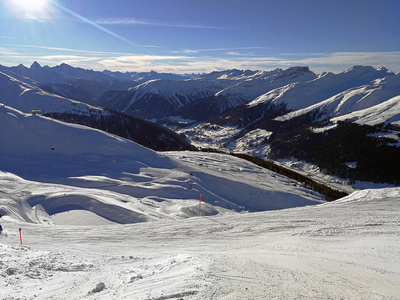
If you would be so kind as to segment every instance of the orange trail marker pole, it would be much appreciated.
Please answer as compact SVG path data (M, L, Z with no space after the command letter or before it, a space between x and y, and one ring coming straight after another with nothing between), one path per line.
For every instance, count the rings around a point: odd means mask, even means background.
M21 246L22 244L22 239L21 228L19 228L20 242Z
M201 195L200 193L199 206L199 216L201 216Z

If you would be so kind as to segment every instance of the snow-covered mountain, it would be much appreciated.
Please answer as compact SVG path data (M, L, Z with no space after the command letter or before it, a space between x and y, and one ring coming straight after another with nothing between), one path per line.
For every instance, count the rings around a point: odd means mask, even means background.
M125 92L111 91L106 93L96 104L103 107L107 107L140 117L149 119L167 117L173 115L178 115L183 117L202 121L211 119L229 109L245 103L270 90L292 82L313 80L317 76L306 67L297 67L285 70L277 69L269 72L261 71L249 71L231 70L203 75L197 78L182 81L162 80L149 81L140 85L136 86Z
M376 79L367 84L345 90L325 100L305 108L296 110L286 115L277 118L277 120L287 120L307 114L312 112L315 116L316 121L319 118L336 117L362 110L371 108L377 105L379 106L394 97L400 95L400 72L399 74ZM378 121L374 125L382 123L382 120Z
M196 75L180 75L164 73L150 72L128 72L124 73L118 72L113 72L106 70L102 72L73 67L64 63L56 67L42 66L35 61L29 68L22 65L11 67L0 66L0 71L6 74L32 85L39 87L48 92L76 100L82 101L91 104L109 90L126 90L132 87L149 80L162 79L181 80L191 78Z
M397 127L400 113L396 105L400 91L400 74L395 74L382 67L377 69L358 66L339 74L324 74L313 80L309 81L292 83L273 90L220 117L220 124L236 125L242 127L272 129L281 123L290 122L300 125L305 125L335 118L331 121L351 120L361 125L376 125ZM372 111L376 112L373 120L370 115Z
M76 110L84 113L88 112L91 107L86 104L53 94L47 92L32 84L26 83L28 80L21 81L7 74L0 72L0 103L5 104L24 112L28 113L34 110L40 110L41 113L46 113L51 111L56 112L63 112Z
M243 71L241 76L231 77L230 71L227 76L222 75L217 79L229 79L232 81L230 85L211 96L180 109L176 114L188 119L200 121L208 121L218 116L232 108L239 106L252 100L266 92L290 83L308 81L316 78L316 74L312 72L306 67L297 67L284 70L279 69L268 72L264 72L258 71L251 75L247 71ZM240 75L235 72L234 75Z
M139 117L147 119L160 118L174 114L178 109L198 100L212 96L226 86L225 82L214 81L198 79L177 81L171 80L161 80L152 80L136 86L124 92L118 91L110 91L105 93L100 100L96 102L96 105L109 108Z
M312 162L322 168L323 164L322 160L326 160L325 169L345 177L349 176L346 165L345 157L353 162L368 158L363 153L371 153L367 160L375 160L374 166L365 167L368 171L362 170L362 163L354 168L369 173L368 180L384 182L390 177L392 182L399 182L400 175L393 171L398 165L387 166L381 162L376 166L377 161L384 161L384 156L395 158L394 153L398 151L400 131L399 126L400 112L399 107L400 85L400 74L395 74L382 67L376 69L368 66L357 66L338 74L326 73L310 80L291 82L274 89L248 102L228 110L206 123L190 123L186 119L177 130L189 137L196 146L243 152L263 157L284 158L295 158ZM352 143L362 136L367 138L364 151L359 148L362 144ZM344 155L332 145L342 145L345 152L360 154ZM316 161L317 151L323 149L331 153L331 155L324 154ZM357 130L351 128L352 123L362 126L367 125L371 127ZM376 173L391 173L391 176L376 175L375 180L372 173L374 168L377 168ZM319 147L322 142L331 146L331 150ZM328 165L334 162L340 167L341 171ZM331 135L323 141L322 134ZM338 122L345 122L343 126L337 127ZM385 149L384 145L396 147ZM356 170L348 170L353 174Z
M81 124L104 130L130 139L152 149L159 150L188 150L193 148L183 137L162 126L130 116L116 112L108 111L77 101L49 93L33 85L21 81L15 78L0 72L0 104L7 105L25 113L38 113L66 121L72 123Z
M257 211L286 208L321 203L321 196L310 192L299 184L291 185L288 178L273 173L237 158L219 154L206 154L198 152L157 153L135 143L111 134L84 126L64 123L39 115L26 114L2 104L0 108L0 134L1 138L0 157L1 183L0 214L31 222L45 222L50 220L49 215L77 209L91 212L98 216L116 223L130 223L164 219L177 219L197 215L200 193L203 201L201 208L203 216L234 211Z
M377 69L370 67L357 66L339 74L325 73L312 80L300 82L300 81L287 84L272 90L246 103L245 107L238 108L238 113L233 112L230 114L235 115L234 119L227 117L231 124L235 123L235 120L241 119L250 111L254 112L258 111L258 115L250 119L249 123L263 118L263 113L274 108L284 108L286 111L291 112L290 116L300 115L322 106L327 109L320 113L325 114L329 111L343 112L344 111L349 112L353 109L362 108L367 108L370 102L366 101L357 104L357 106L349 107L349 95L352 97L356 94L361 95L362 90L365 86L372 85L369 89L379 90L382 86L389 93L396 94L396 87L400 86L399 77L392 72L382 67ZM388 99L386 93L380 93L376 98L375 102L382 102ZM390 86L386 87L385 84L388 80ZM359 100L354 97L351 102ZM364 91L366 95L372 91ZM327 103L331 103L330 107L326 107ZM339 104L341 108L336 107ZM348 102L344 105L345 100ZM241 124L246 126L249 124Z

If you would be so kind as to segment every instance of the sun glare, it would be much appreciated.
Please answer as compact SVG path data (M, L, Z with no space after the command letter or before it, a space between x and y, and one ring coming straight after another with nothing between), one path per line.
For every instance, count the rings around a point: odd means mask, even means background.
M8 2L11 6L14 14L20 14L21 17L29 19L38 19L36 20L45 19L49 18L50 0L8 0Z
M48 0L12 0L13 3L17 6L28 11L37 11L43 9L48 4Z
M40 14L42 14L47 8L50 0L9 0L14 7L19 11L25 13L27 16L35 18L35 15Z

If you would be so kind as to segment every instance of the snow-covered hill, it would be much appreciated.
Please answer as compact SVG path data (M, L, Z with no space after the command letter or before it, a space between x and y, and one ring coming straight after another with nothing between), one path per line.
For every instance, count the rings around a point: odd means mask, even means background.
M2 103L26 113L37 113L47 115L73 123L82 124L105 130L122 136L138 142L152 149L159 150L187 150L193 148L185 139L168 129L162 126L116 112L110 112L98 107L94 107L84 103L56 95L45 91L33 85L28 84L15 78L0 72L0 104Z
M8 299L166 299L306 299L397 299L400 292L399 208L400 192L398 188L357 192L347 198L328 204L276 211L208 217L197 217L177 222L173 220L129 225L109 225L79 226L71 224L88 216L75 216L68 225L49 226L17 222L6 215L2 220L4 231L0 238L0 299ZM21 227L22 247L20 243L19 228Z
M84 126L68 124L37 115L26 114L3 105L0 109L0 130L1 142L0 153L1 187L3 192L1 196L0 213L32 222L47 222L51 218L37 212L43 209L50 215L76 209L89 211L108 220L119 223L128 223L162 219L184 218L198 214L198 204L201 193L203 202L202 213L206 215L235 211L256 211L300 206L321 203L321 197L282 176L267 171L239 159L223 155L185 152L159 154L130 141Z
M7 74L0 72L0 102L27 113L33 110L40 110L41 113L46 113L51 111L56 112L62 112L75 110L84 113L94 108L82 103L46 92L38 87L29 84L24 81L21 81Z

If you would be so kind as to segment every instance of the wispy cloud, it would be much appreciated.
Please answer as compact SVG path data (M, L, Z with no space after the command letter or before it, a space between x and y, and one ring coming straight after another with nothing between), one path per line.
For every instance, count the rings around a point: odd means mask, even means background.
M143 20L132 18L108 18L106 19L100 19L96 21L97 24L106 25L141 25L154 26L169 27L188 28L211 29L222 29L217 27L207 25L197 24L186 24L170 23L151 21L147 20Z
M241 54L240 52L234 51L230 51L226 52L227 55L238 56L242 55Z
M185 73L198 73L235 68L239 69L268 70L279 68L286 68L299 65L308 66L315 72L320 73L324 71L341 72L355 65L370 65L375 67L382 65L395 72L400 72L400 52L345 52L323 53L285 53L277 55L265 56L238 55L241 51L230 51L211 55L196 51L182 51L178 54L139 54L82 50L42 46L16 46L12 47L9 45L0 47L0 64L11 65L17 65L21 63L29 66L35 60L42 64L47 64L51 66L67 63L77 67L99 70L108 69L114 71L148 71L152 70L162 72ZM38 51L28 51L22 48L37 48Z
M94 22L91 20L60 4L56 2L53 2L53 5L65 12L71 15L81 21L94 27L107 34L127 43L133 46L136 46L136 44L124 37L102 26L98 23Z
M3 55L14 54L18 54L19 52L14 49L11 48L6 46L4 47L0 46L0 54Z
M295 65L306 65L318 72L329 71L337 71L344 70L355 65L367 65L376 66L382 65L395 72L400 72L400 51L396 52L345 52L323 53L312 53L302 54L301 58L299 55L286 57L279 62L290 66Z
M37 60L39 60L41 64L48 64L52 65L64 63L79 67L83 66L87 66L91 64L96 64L104 58L100 57L85 56L77 55L48 55L46 56L42 56Z
M219 48L215 48L195 49L191 49L175 50L170 52L173 53L193 53L212 52L224 52L228 51L228 53L231 52L235 52L239 53L238 50L250 50L265 49L265 47L251 46L247 47L235 47Z
M376 66L383 65L395 72L400 72L400 52L375 53L351 52L337 52L339 53L318 54L313 56L313 53L307 54L302 54L302 57L271 56L255 57L245 57L238 55L232 55L224 57L197 56L193 55L173 56L161 56L145 55L147 56L114 57L103 60L100 63L109 69L138 70L153 70L165 72L186 73L210 72L216 70L221 70L234 68L241 69L264 70L270 70L276 68L284 68L301 65L308 66L315 72L320 73L325 71L338 72L342 72L355 65L369 65Z

